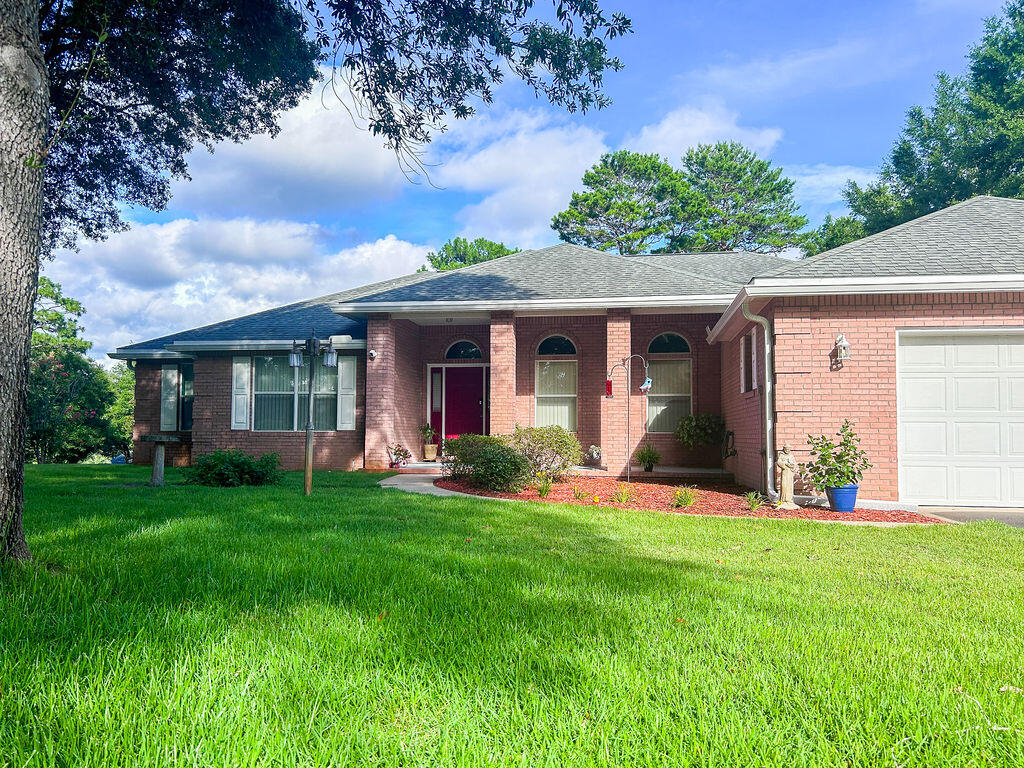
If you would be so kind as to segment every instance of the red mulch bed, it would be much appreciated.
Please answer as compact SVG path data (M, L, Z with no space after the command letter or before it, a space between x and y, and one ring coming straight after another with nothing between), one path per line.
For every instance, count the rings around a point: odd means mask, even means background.
M540 502L613 507L622 509L651 510L684 514L785 519L808 519L824 521L910 523L943 523L938 519L907 511L886 511L857 509L852 513L840 513L824 508L810 507L787 511L764 505L754 512L750 511L744 498L747 489L735 485L717 484L696 484L699 496L697 504L685 509L678 509L670 506L675 490L686 483L671 484L645 480L634 480L631 484L636 500L626 505L613 501L612 496L623 481L611 478L593 477L580 477L554 484L548 496L542 499L534 488L530 487L517 494L483 491L465 481L446 478L435 479L434 484L440 488L488 497ZM586 495L582 501L574 498L573 488L579 488Z

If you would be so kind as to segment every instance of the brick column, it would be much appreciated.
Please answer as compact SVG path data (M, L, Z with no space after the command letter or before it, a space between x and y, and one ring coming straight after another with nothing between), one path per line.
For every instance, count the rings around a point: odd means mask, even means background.
M503 434L511 432L516 422L515 404L516 400L516 347L515 320L513 312L493 312L490 318L490 434Z
M367 358L366 365L364 467L368 469L388 468L388 459L385 445L396 442L395 419L395 382L396 350L394 326L388 315L376 314L367 317ZM369 353L376 350L376 358L371 361Z
M603 397L601 409L601 438L602 462L612 475L624 474L630 456L625 444L626 439L627 412L631 393L627 392L625 372L620 368L614 372L613 398ZM629 310L613 309L606 313L606 371L631 354L631 316ZM634 424L634 430L642 430L642 425Z

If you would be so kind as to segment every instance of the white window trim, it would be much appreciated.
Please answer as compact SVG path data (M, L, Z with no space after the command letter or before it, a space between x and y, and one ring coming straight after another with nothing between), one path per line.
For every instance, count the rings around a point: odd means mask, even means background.
M251 364L250 423L251 431L262 433L293 433L305 431L305 425L298 422L300 396L308 398L308 389L303 388L300 393L300 369L292 368L293 382L291 390L255 391L255 356ZM336 425L332 428L314 428L314 432L354 431L356 427L356 415L357 405L356 401L357 379L356 358L351 355L340 355L335 373L337 378L336 399ZM282 395L290 393L293 397L292 417L293 421L293 429L255 429L255 404L257 395ZM343 366L351 367L352 385L348 387L342 387L341 371ZM347 422L344 418L343 404L346 398L351 398L351 417ZM314 389L314 396L331 394L331 392L318 392ZM268 356L287 357L287 353L275 353Z
M739 359L740 369L740 394L745 394L758 390L757 361L757 347L756 330L752 330L740 337ZM746 361L746 351L749 347L751 361L750 370L747 370ZM747 387L748 381L751 386Z
M182 390L185 381L181 369L183 365L189 365L193 367L193 388L194 386L194 362L190 359L177 362L161 364L160 409L160 432L192 432L192 427L185 429L182 425L182 410L183 400L185 396ZM169 403L171 397L174 401L174 411L173 416L165 411L163 407ZM193 391L193 406L194 404L194 389Z
M692 356L660 356L652 358L651 362L688 362L689 393L666 393L648 394L645 398L645 428L648 434L674 434L675 430L667 431L656 431L651 428L650 422L651 418L649 404L651 398L670 399L680 399L687 398L689 415L693 415L693 371L694 365Z
M575 402L575 428L570 431L574 434L578 433L579 423L579 396L578 361L574 358L563 356L543 356L535 360L534 401L534 426L538 426L536 417L537 407L537 401L541 399L564 399L572 396ZM575 379L576 383L576 391L571 395L566 394L550 395L539 393L540 375L540 366L546 363L571 363L576 369Z

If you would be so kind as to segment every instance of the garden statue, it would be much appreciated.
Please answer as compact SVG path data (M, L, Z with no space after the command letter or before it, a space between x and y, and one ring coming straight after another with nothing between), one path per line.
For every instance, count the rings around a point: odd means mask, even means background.
M777 459L776 464L781 476L779 489L781 493L776 509L793 510L800 508L794 503L794 480L797 469L797 463L791 452L790 444L785 444Z

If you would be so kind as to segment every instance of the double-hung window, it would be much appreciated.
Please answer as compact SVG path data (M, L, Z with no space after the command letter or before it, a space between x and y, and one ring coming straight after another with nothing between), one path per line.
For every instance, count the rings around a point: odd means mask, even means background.
M304 356L302 368L290 368L288 354L258 355L253 358L253 372L252 429L256 431L292 431L305 429L308 415L308 389L310 370L310 357ZM355 357L339 355L337 368L324 367L321 357L313 357L313 382L314 388L313 417L314 429L320 431L355 429ZM245 423L244 417L233 417L233 422ZM237 378L240 361L236 358L235 365ZM235 382L236 389L244 387L244 383Z
M160 431L191 431L193 423L194 381L194 368L191 362L162 364L161 369L161 394Z
M686 339L677 333L668 332L655 337L648 346L649 363L648 374L653 382L647 398L647 431L653 433L671 433L675 431L681 418L692 413L692 364L691 349Z
M536 367L535 386L535 425L539 427L548 426L560 426L573 433L577 430L578 392L577 363L576 359L564 359L576 355L575 345L568 338L561 336L550 336L538 346ZM556 356L560 359L542 359L547 356Z

